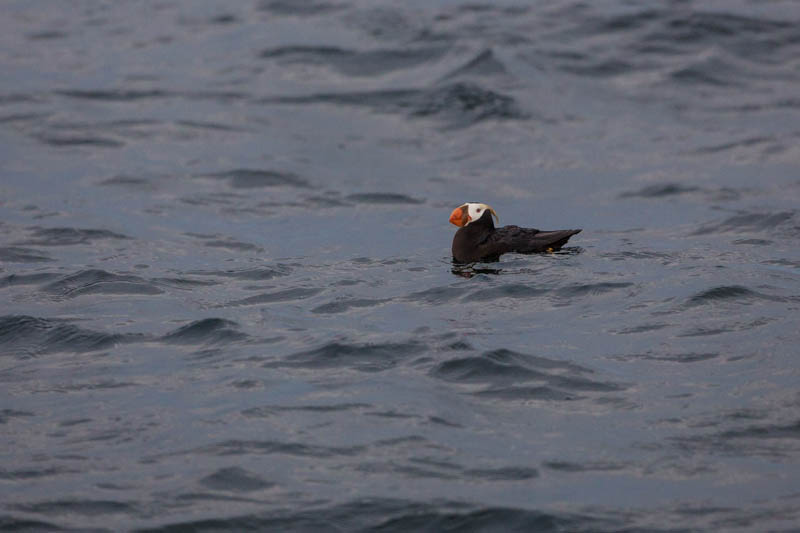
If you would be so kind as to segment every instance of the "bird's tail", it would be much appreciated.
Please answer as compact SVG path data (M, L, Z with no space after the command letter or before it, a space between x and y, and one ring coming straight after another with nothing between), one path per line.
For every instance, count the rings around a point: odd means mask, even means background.
M571 229L569 230L543 231L537 235L537 240L541 239L545 242L547 247L555 250L560 248L567 243L570 237L581 232L581 229Z

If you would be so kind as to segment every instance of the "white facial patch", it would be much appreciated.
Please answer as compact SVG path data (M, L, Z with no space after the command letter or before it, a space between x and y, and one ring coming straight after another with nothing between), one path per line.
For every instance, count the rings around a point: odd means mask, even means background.
M467 208L468 208L467 212L469 217L467 223L468 224L481 218L487 210L497 219L499 223L499 218L491 207L486 204L480 203L466 203Z

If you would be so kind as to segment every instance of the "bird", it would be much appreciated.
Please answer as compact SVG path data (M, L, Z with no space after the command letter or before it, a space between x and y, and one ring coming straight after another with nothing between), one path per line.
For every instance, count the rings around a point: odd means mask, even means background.
M495 228L493 217L499 222L499 218L493 208L483 203L468 202L454 209L449 219L451 223L459 227L453 239L452 254L455 263L471 263L481 261L497 261L502 254L511 252L522 253L551 252L560 248L574 235L583 230L577 229L547 231L511 225Z

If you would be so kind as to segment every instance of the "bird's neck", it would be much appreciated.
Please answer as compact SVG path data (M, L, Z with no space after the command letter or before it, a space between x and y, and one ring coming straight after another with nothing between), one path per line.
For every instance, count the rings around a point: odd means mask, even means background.
M495 230L494 226L491 219L488 224L484 223L482 218L481 220L471 223L461 228L457 233L457 239L473 243L480 243L486 240Z
M494 231L495 227L491 214L487 210L479 219L468 224L464 229L473 231L477 232Z

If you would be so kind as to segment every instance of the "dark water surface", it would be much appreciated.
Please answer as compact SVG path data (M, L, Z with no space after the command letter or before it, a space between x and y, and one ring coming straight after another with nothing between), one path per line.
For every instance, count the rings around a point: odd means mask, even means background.
M321 0L129 2L8 0L0 25L0 530L295 531L797 531L800 519L800 3L787 1L525 2ZM584 227L561 254L505 256L497 263L453 269L449 211L466 200L490 203L504 222L550 229Z

